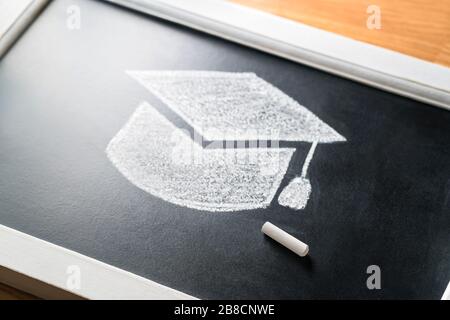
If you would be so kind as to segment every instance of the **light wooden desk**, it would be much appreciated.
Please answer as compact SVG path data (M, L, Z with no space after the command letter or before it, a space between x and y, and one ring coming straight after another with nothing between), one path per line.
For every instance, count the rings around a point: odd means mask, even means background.
M0 300L34 300L39 299L34 296L28 294L5 285L1 284L0 285Z
M427 0L399 0L395 1L389 0L325 0L230 0L237 3L256 8L319 28L400 52L425 60L443 65L450 66L450 0L431 1ZM369 15L366 11L369 5L376 5L380 7L381 13L381 29L369 30L365 24Z

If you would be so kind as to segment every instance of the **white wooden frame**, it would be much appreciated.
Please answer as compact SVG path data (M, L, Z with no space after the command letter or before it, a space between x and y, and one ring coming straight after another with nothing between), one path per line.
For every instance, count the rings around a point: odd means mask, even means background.
M196 299L191 296L115 267L64 248L39 239L13 229L0 225L0 282L46 299L129 299L176 300L180 299L187 300ZM71 282L71 276L79 273L79 282Z
M450 281L447 286L445 291L444 292L442 297L441 300L450 300Z
M43 10L50 0L34 0L28 5L22 9L23 3L14 4L14 0L5 0L11 2L5 4L6 10L4 14L12 14L14 19L11 25L8 24L9 26L4 34L0 34L0 58L4 55L20 36L32 22L39 14ZM2 12L0 12L0 18L2 18ZM11 17L3 17L3 19L9 18ZM13 9L11 11L6 9ZM1 5L0 9L2 9Z
M450 69L442 66L386 49L361 42L260 11L225 1L217 0L105 0L199 30L251 47L304 64L381 89L437 106L450 109Z

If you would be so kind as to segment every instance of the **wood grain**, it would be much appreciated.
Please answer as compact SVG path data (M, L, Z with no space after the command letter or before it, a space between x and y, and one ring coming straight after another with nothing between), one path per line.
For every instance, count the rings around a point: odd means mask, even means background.
M393 50L441 65L450 66L450 0L429 1L425 0L329 0L230 0L236 3L256 8L319 28L346 36L351 38ZM369 15L366 11L369 5L378 5L381 10L381 29L375 29L371 30L367 28L366 22Z
M37 300L38 298L34 296L21 291L5 285L1 284L0 285L0 300Z

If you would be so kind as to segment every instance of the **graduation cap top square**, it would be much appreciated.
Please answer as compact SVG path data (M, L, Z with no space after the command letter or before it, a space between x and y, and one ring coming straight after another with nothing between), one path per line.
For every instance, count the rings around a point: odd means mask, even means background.
M281 141L297 141L327 143L345 141L345 138L307 109L277 88L252 73L241 73L198 71L130 71L127 73L139 82L165 103L206 139L210 141L219 140L274 140L274 134Z

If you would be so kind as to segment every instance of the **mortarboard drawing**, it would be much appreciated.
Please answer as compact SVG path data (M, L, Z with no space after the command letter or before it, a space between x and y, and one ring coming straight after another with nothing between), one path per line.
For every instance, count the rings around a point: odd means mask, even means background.
M155 196L175 204L201 210L214 211L235 211L269 207L278 190L291 161L296 148L284 148L264 145L236 148L234 142L265 140L290 141L312 143L299 176L295 178L282 190L278 199L279 204L298 210L306 207L311 191L311 184L307 177L309 164L319 143L332 143L347 140L311 112L278 89L252 73L239 73L196 71L131 71L127 73L139 82L184 120L207 141L232 141L231 148L216 148L204 147L175 125L148 103L144 102L138 107L129 120L110 142L106 150L107 156L120 172L134 185Z

